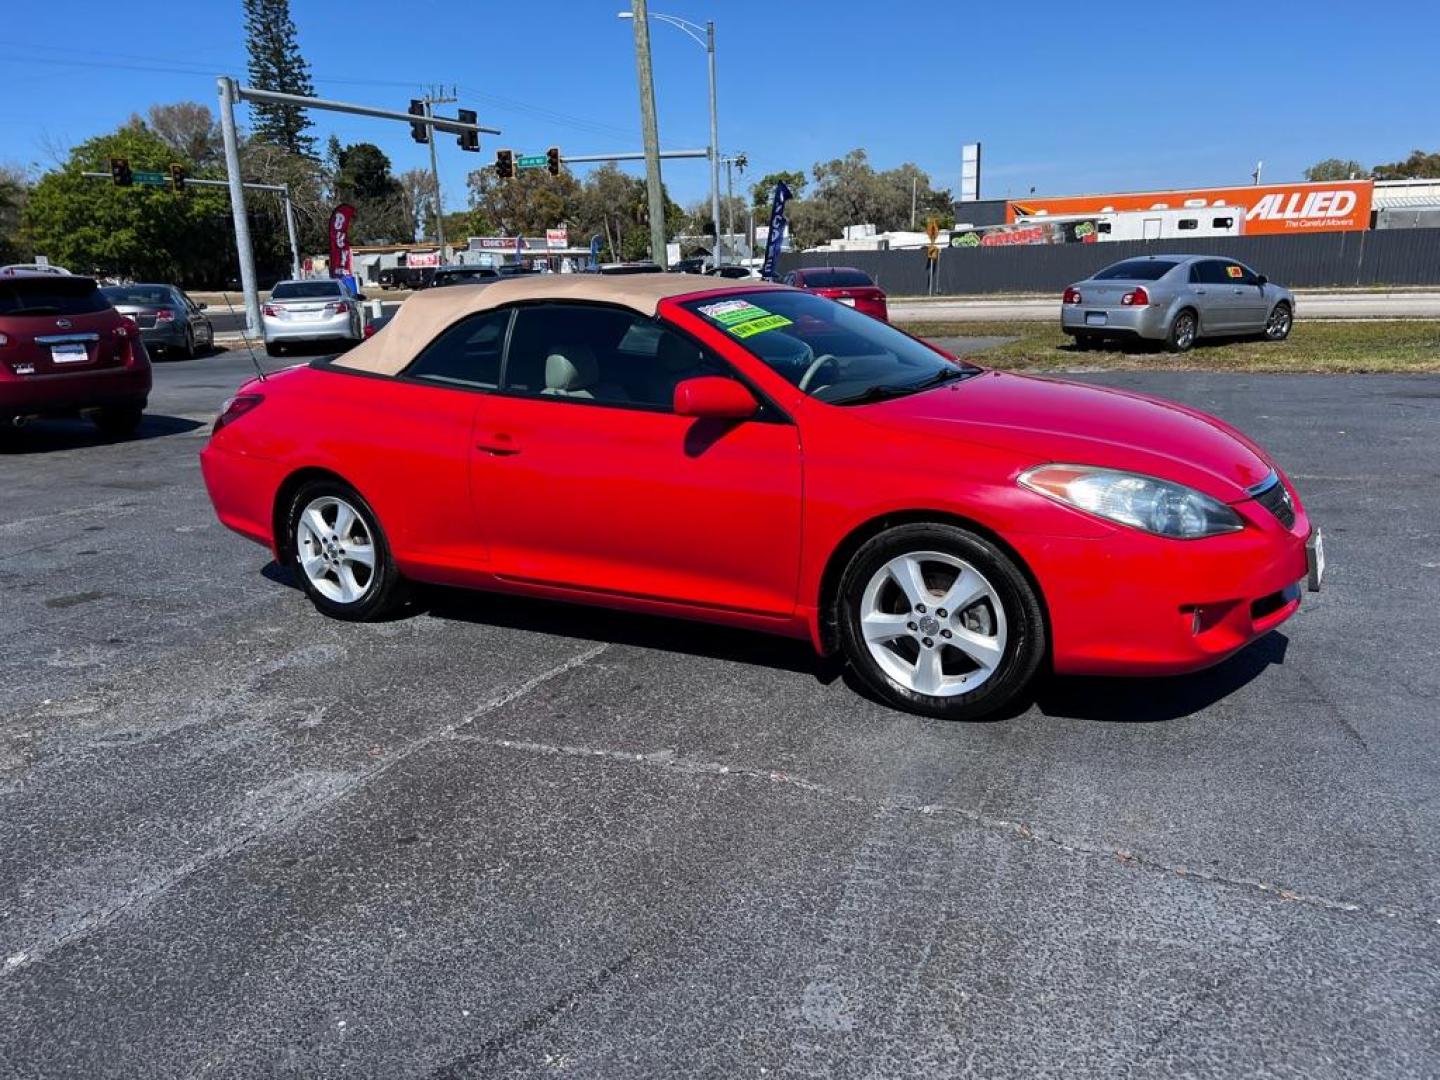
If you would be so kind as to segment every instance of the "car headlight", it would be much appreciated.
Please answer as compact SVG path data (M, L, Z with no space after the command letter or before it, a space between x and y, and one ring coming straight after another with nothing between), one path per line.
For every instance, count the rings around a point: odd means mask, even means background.
M1186 486L1145 475L1091 466L1052 464L1031 469L1019 476L1019 483L1032 490L1108 520L1161 536L1179 539L1198 539L1240 530L1244 524L1234 510L1218 500Z

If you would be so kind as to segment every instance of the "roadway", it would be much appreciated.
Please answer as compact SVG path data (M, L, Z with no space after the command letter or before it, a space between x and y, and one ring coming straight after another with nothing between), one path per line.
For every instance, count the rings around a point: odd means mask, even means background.
M1435 378L1107 373L1089 380L1178 398L1235 422L1274 451L1327 531L1328 585L1290 622L1215 671L1175 680L1057 680L1014 717L956 725L899 714L869 700L802 644L685 623L436 589L408 616L367 626L321 618L267 553L215 522L196 462L218 403L251 373L237 351L157 366L152 407L138 439L108 445L85 423L39 422L0 439L0 1068L0 1077L507 1076L641 1077L1258 1076L1388 1078L1440 1076L1440 741L1435 740L1440 593L1435 515L1440 407Z

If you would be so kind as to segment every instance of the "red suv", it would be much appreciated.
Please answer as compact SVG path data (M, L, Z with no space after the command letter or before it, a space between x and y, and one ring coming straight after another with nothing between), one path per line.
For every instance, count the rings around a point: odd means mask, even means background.
M0 278L0 422L20 424L33 417L86 411L103 433L114 438L132 434L139 425L151 386L151 366L135 323L118 313L90 278L65 275L36 275Z
M887 296L868 274L858 269L847 267L817 267L792 271L784 276L782 283L817 293L878 319L888 322Z

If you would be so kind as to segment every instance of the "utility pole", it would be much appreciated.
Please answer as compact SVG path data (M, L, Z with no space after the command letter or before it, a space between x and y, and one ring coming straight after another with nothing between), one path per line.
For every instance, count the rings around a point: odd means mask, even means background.
M443 231L441 194L436 150L435 131L433 124L427 124L433 186L432 192L435 218L435 231L441 258L443 259L445 240ZM454 96L443 96L443 88L433 88L423 99L427 119L434 117L434 105L453 103L459 100Z
M914 230L916 225L917 202L918 184L918 175L912 177L912 200L911 229Z
M719 189L719 166L718 127L716 100L716 74L715 25L713 20L706 23L706 46L708 57L709 96L710 112L710 151L712 218L716 233L716 237L712 259L712 268L722 264L722 249L720 236Z
M662 268L667 268L666 247L665 210L659 152L659 142L650 47L647 0L632 0L632 16L646 166L652 261Z

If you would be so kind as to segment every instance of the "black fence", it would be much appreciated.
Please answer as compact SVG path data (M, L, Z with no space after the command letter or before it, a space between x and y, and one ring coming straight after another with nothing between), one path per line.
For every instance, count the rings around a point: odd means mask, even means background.
M1297 287L1440 285L1440 228L1426 228L1263 236L1223 237L1187 240L1131 241L975 248L943 248L939 259L937 293L958 295L1011 292L1056 292L1117 260L1138 255L1172 253L1223 255L1243 262L1280 284ZM792 254L781 257L780 271L815 266L851 266L867 271L892 296L923 295L927 292L927 271L924 250Z

